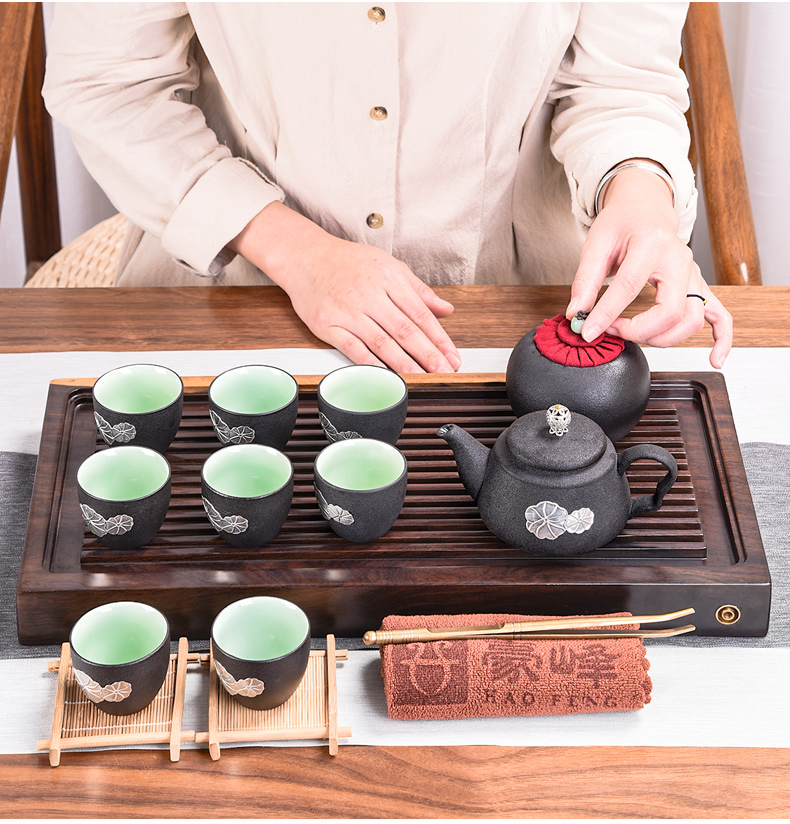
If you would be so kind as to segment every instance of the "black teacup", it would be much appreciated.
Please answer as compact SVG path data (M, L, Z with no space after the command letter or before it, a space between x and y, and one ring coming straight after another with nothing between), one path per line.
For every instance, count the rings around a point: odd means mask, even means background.
M320 382L317 390L319 417L327 439L333 441L357 438L371 438L395 444L400 436L407 416L408 394L406 383L400 375L383 367L368 365L352 365L337 369L325 376Z
M126 445L111 449L104 449L91 455L77 469L77 488L79 504L86 526L109 548L123 550L137 549L145 545L155 536L165 519L170 501L171 487L171 471L167 459L159 452L143 447Z
M229 544L239 547L252 547L265 545L277 535L289 512L293 495L293 467L287 456L272 447L256 444L228 445L214 452L205 462L201 472L201 482L204 508L213 527Z
M234 368L220 374L211 383L208 391L210 416L216 435L222 444L257 443L283 449L290 438L296 422L298 402L298 386L294 378L282 369L266 365L249 365Z
M244 706L256 710L272 709L287 701L302 681L309 661L311 634L309 621L305 613L293 603L276 597L258 596L236 601L223 609L214 620L211 631L211 638L216 672L225 690Z
M375 439L349 439L332 443L321 451L315 461L314 482L317 501L322 514L334 532L341 537L354 542L366 542L382 537L393 525L403 507L407 485L407 462L400 450L390 444Z
M111 446L129 443L165 452L172 442L180 425L183 407L183 382L177 374L168 368L151 364L133 364L114 369L101 376L95 383L93 389L94 416L98 430L107 444Z
M161 612L144 603L126 601L106 604L90 610L77 621L70 633L71 658L75 677L84 694L101 710L112 715L127 715L140 711L149 705L160 690L168 669L170 657L170 632L167 620Z

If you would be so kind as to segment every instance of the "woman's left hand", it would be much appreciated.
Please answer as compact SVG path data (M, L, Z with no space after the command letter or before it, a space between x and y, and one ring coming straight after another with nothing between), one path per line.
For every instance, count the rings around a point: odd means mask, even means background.
M693 258L691 251L677 236L678 221L668 186L660 177L644 169L634 168L622 171L612 178L603 194L603 206L590 229L583 248L566 315L570 320L578 310L591 311L583 326L582 335L589 342L604 331L640 343L661 347L672 346L701 330L707 320L713 329L714 345L710 354L710 364L721 369L732 346L733 326L731 315L709 288ZM654 306L628 320L619 316L639 294L647 282L656 288ZM600 287L611 274L612 279L604 295L595 303Z

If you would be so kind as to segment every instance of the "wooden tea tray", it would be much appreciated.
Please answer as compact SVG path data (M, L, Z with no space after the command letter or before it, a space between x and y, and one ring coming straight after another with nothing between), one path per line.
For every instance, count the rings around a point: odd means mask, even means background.
M172 467L172 499L166 522L150 544L137 551L106 550L84 526L76 497L76 469L84 458L104 445L97 435L92 414L91 381L55 381L50 388L17 593L18 637L24 644L63 643L76 619L90 608L112 600L141 599L167 614L173 634L206 639L214 616L230 601L256 594L278 595L299 604L309 616L314 635L359 636L390 614L476 613L578 614L629 610L635 613L664 613L693 605L698 633L712 635L765 635L770 605L770 579L722 375L712 373L653 373L649 405L637 427L617 448L648 441L666 447L678 460L679 477L660 511L634 518L610 545L577 558L541 559L504 545L486 529L459 479L450 447L434 433L442 423L457 422L489 446L513 419L501 375L410 376L409 415L399 444L410 464L405 508L389 533L375 543L354 545L335 536L319 513L312 486L312 461L326 443L318 420L314 377L300 377L299 415L293 436L285 450L296 468L293 505L281 533L265 547L250 550L230 548L214 531L201 508L200 465L219 445L209 422L206 391L209 378L187 378L183 421L167 457ZM664 468L639 460L627 472L634 495L652 491Z

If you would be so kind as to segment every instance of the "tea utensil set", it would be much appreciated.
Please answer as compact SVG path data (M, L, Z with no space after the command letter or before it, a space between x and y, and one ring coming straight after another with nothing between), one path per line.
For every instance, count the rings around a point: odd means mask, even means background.
M642 638L670 637L694 631L696 627L692 624L651 630L639 629L603 629L603 627L616 627L626 625L664 622L694 614L693 607L665 614L621 616L586 616L545 619L521 622L504 622L496 625L438 628L422 628L367 631L363 636L364 643L368 645L400 644L446 640L461 640L479 638L492 638L514 640L587 638L592 639L637 637Z

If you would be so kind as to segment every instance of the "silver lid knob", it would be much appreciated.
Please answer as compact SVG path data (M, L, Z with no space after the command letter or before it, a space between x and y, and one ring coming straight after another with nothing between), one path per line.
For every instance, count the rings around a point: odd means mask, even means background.
M571 416L570 410L566 407L560 404L556 404L547 410L546 417L550 433L560 437L568 432Z

